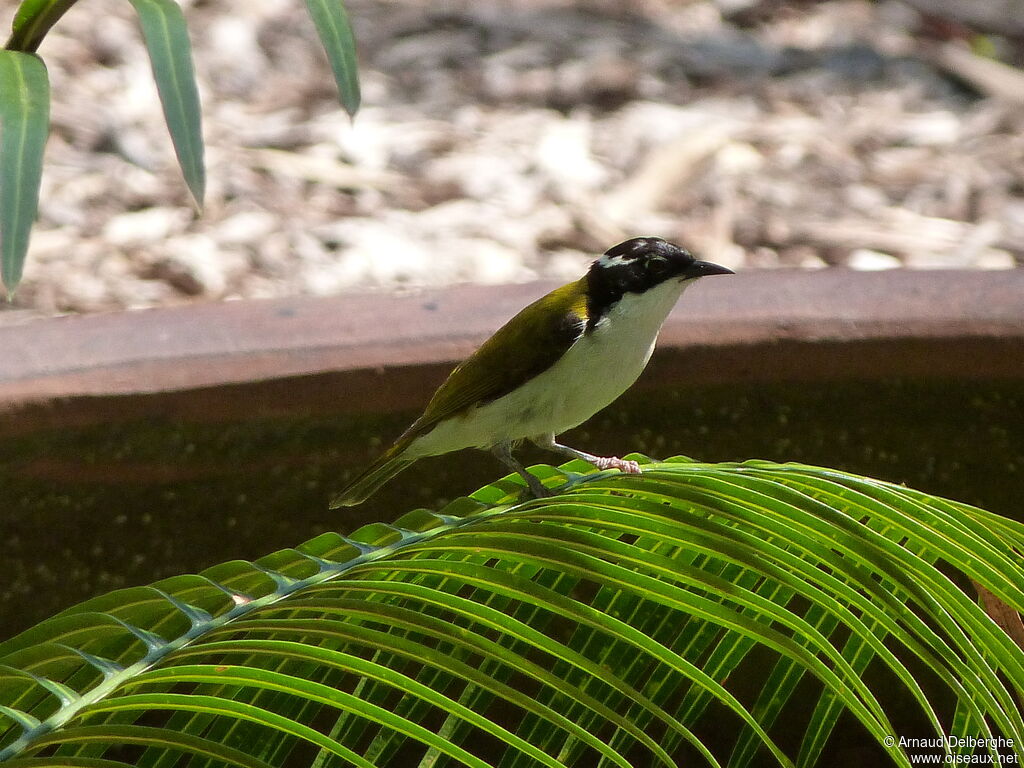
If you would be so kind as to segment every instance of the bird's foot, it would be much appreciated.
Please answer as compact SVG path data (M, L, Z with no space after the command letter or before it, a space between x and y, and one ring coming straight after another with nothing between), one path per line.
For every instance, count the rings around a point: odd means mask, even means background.
M552 490L545 488L542 493L539 490L526 488L519 497L519 502L523 503L540 499L547 499L556 495Z
M544 498L552 496L554 492L545 487L539 478L531 473L511 455L511 443L507 442L497 443L491 450L493 454L505 465L516 472L526 483L529 493L524 495L524 500L531 498Z
M616 469L626 474L640 474L642 471L641 466L638 462L631 460L627 460L616 457L603 457L595 456L589 461L600 470Z
M527 483L529 493L532 498L547 498L554 495L554 491L548 488L535 476L526 471L520 474Z

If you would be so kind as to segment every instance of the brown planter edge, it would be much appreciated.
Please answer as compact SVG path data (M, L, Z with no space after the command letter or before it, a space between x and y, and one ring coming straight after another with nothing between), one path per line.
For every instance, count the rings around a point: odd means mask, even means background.
M199 397L202 412L243 413L256 403L288 409L326 403L340 411L392 410L420 404L456 361L462 359L516 311L554 286L548 282L503 286L459 286L400 295L376 294L229 302L105 314L35 319L0 327L0 411L11 428L19 411L69 400L114 398L121 414L126 395L161 395L153 404L172 411L192 410L189 399ZM695 382L876 377L883 376L1024 377L1024 271L855 272L840 270L747 272L702 281L690 289L667 320L649 376L672 376Z

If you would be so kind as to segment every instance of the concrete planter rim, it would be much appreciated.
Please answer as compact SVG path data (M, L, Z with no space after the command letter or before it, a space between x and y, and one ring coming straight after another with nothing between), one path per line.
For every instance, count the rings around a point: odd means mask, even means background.
M36 404L71 398L114 398L301 381L325 376L342 389L351 381L342 410L394 409L394 402L376 402L372 380L402 371L429 370L431 380L441 376L519 309L554 286L550 282L502 286L460 286L395 295L362 293L336 297L241 301L93 315L30 319L4 323L0 314L0 411L11 412ZM670 316L660 337L658 358L680 360L672 373L698 381L806 379L919 375L1024 378L1024 270L1001 271L857 272L837 270L748 272L705 280L691 288ZM411 399L424 400L430 393L418 386Z

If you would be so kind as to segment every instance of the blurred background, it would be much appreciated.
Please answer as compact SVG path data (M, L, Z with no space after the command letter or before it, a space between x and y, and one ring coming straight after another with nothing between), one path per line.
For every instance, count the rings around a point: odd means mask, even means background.
M240 298L334 294L355 290L576 278L597 252L630 235L660 234L732 268L1011 268L1024 263L1024 72L1024 1L905 0L802 2L795 0L346 0L360 50L363 108L351 122L337 102L330 70L301 0L185 0L203 103L209 188L203 216L194 215L172 153L133 9L121 0L90 0L75 5L39 49L52 75L53 105L40 208L23 284L9 309L84 312ZM8 29L17 3L7 0L0 21Z

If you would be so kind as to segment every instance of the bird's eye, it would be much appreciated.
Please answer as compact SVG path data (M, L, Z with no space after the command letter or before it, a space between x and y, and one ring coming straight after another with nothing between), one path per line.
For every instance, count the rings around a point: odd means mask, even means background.
M657 276L661 275L668 271L669 267L668 260L660 257L654 257L648 263L648 270L652 275Z

